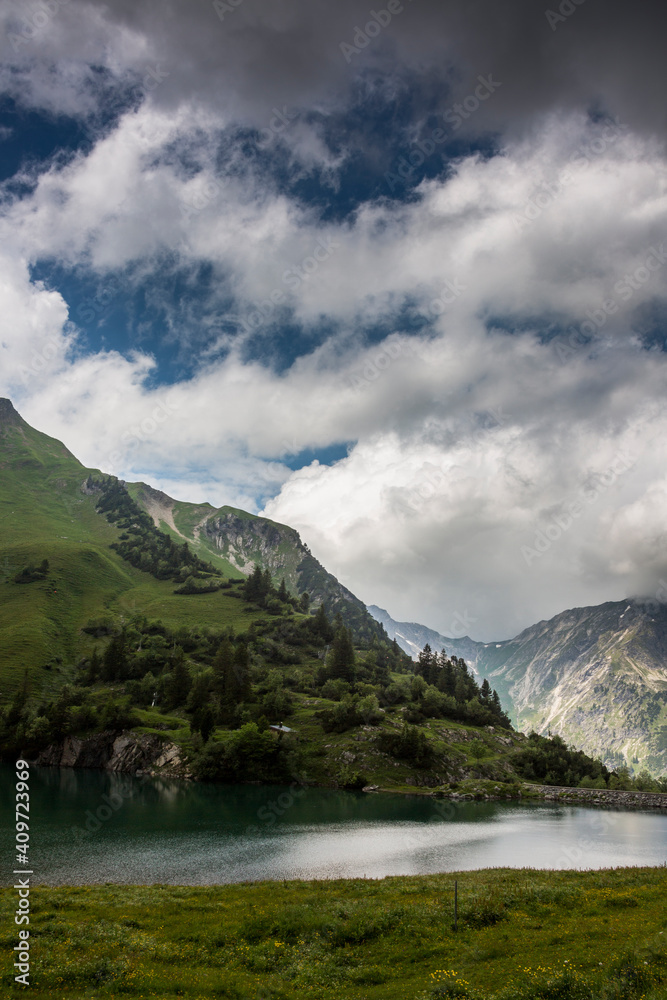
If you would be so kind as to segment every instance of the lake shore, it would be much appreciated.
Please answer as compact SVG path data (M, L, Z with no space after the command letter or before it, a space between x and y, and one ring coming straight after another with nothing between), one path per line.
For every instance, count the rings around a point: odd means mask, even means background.
M60 744L54 744L41 753L34 762L38 766L80 768L185 780L194 780L180 746L154 735L127 732L120 734L107 733L81 738L69 736ZM456 788L409 785L368 785L362 789L370 794L380 791L393 794L429 796L457 801L496 801L519 800L554 802L594 807L618 808L625 810L667 810L667 793L541 785L526 782L510 783L471 778L460 782ZM321 782L305 781L309 787L333 788L337 786Z

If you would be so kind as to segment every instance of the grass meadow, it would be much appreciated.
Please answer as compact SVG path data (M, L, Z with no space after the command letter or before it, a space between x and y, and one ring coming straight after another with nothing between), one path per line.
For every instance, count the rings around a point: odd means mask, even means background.
M247 883L198 888L171 886L96 886L35 888L31 894L31 999L82 998L247 998L271 1000L306 997L345 1000L423 1000L440 997L466 997L477 1000L656 1000L667 997L667 867L577 872L496 869L443 875L365 880ZM17 938L13 917L15 893L7 888L0 895L4 951L8 955ZM458 930L453 929L453 890L456 877L459 895ZM9 961L2 972L3 995L13 993Z

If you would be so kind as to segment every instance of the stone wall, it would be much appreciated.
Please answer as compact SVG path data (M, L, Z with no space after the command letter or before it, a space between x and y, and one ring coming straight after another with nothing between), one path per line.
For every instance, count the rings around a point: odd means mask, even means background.
M545 800L566 802L574 804L589 805L598 805L608 807L634 809L667 809L667 793L658 793L601 789L574 788L554 786L531 785L530 790L540 793Z

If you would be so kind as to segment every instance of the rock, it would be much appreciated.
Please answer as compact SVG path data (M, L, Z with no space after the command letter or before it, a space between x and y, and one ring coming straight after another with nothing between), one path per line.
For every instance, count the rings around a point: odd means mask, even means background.
M111 732L104 732L83 738L67 737L59 744L53 744L39 754L35 763L42 766L50 766L104 769L121 773L146 773L185 778L192 776L183 758L180 748L156 735L125 732L119 735Z
M374 792L378 791L379 787L378 785L368 785L364 787L363 787L362 791L368 793Z

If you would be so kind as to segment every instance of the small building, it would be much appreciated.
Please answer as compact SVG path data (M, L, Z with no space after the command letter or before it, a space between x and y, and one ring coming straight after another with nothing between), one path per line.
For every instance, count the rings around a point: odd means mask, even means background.
M282 723L269 725L269 729L274 732L278 733L278 738L282 739L283 735L295 731L289 727L285 726Z

